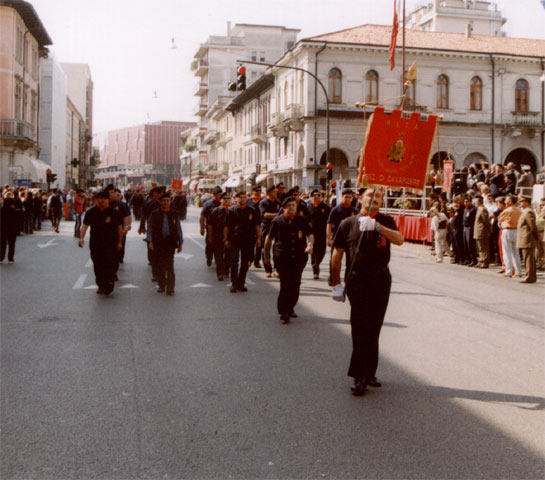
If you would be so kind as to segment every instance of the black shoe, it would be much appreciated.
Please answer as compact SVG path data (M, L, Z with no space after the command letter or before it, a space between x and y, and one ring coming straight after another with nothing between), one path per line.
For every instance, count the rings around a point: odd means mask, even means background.
M111 284L104 288L104 295L108 295L112 293L114 289L114 285L112 284Z
M173 291L168 291L167 290L166 295L170 296L174 296L175 292Z
M313 279L319 279L319 275L318 273L314 273L313 275Z
M104 293L104 290L103 289L99 287L96 292L96 294L100 295Z
M237 288L235 286L231 286L230 291L231 293L235 293L237 292Z
M293 309L288 315L291 318L298 318L298 316L294 311Z
M118 263L123 264L124 262L124 260L122 259L118 261L120 262Z
M221 275L220 274L217 278L218 281L223 281L224 279L225 278Z
M255 262L254 265L255 268L262 268L261 264L259 262Z
M281 322L284 324L288 324L290 323L290 319L289 314L281 314L280 317Z
M164 287L160 287L157 289L157 293L163 293L165 292L165 288Z
M367 385L374 388L381 388L382 386L382 385L379 380L375 377L374 377L368 381Z
M207 265L209 268L212 264L212 260L207 259Z
M364 380L355 380L355 384L351 387L351 391L353 396L360 396L364 395L365 390L368 383Z
M238 290L242 292L246 292L248 291L247 286L246 288L243 284L243 286L240 286L239 285Z

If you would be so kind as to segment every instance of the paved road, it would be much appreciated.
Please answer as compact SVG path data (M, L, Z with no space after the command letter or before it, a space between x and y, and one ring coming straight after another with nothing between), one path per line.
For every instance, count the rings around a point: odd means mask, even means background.
M544 478L544 417L545 401L543 273L537 285L523 285L487 271L431 262L422 246L407 245L392 250L393 291L381 341L380 377L385 386L356 399L349 394L350 379L346 375L350 351L348 305L331 302L326 280L312 280L310 271L305 272L298 318L290 326L281 325L275 310L278 281L253 268L249 275L249 293L230 294L227 284L216 282L214 270L204 265L203 242L197 230L197 211L193 208L183 225L186 238L182 255L176 257L177 285L175 298L155 293L141 238L132 231L115 293L110 297L97 296L87 250L77 249L70 222L63 225L59 236L48 230L18 239L15 265L0 264L1 298L1 475L2 479L149 478Z

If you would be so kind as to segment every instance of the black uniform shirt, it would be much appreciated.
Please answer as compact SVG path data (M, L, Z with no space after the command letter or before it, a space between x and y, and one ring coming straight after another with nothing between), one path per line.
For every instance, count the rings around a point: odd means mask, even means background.
M117 199L112 200L108 203L110 207L117 211L121 219L131 215L130 209L127 203L124 202Z
M273 220L264 218L264 213L271 213L278 214L281 207L280 201L276 198L273 202L267 197L262 199L259 205L261 218L264 225L269 226Z
M297 205L297 215L302 215L308 219L310 223L310 212L308 208L308 206L306 202L300 200ZM284 211L282 206L278 212L278 215L283 215Z
M456 230L461 230L463 227L464 213L465 207L462 205L455 209L453 219L451 225L452 228Z
M474 227L477 210L473 205L470 209L466 208L464 211L463 220L463 226L465 227L469 227L473 228Z
M259 206L262 200L262 199L256 202L251 198L248 198L247 203L247 205L253 208L258 216L258 223L262 222L261 221L261 215L260 208Z
M307 236L313 233L309 223L305 216L296 214L293 220L283 214L275 217L272 221L270 230L268 236L275 241L274 246L274 256L280 258L287 257L295 261L306 255L305 251L307 244Z
M315 207L312 203L308 205L308 209L310 213L310 218L312 229L315 239L319 236L324 236L326 233L326 227L330 212L330 207L322 201L322 202Z
M390 242L376 231L364 232L360 246L359 252L354 264L351 275L351 281L363 280L371 276L379 276L388 271L388 266L390 259ZM342 221L339 227L333 246L342 248L350 259L354 258L356 249L361 233L359 219L363 215L359 214L352 217L347 218ZM374 218L379 223L392 230L398 230L397 226L393 218L387 214L378 213ZM350 263L347 263L347 269L346 274L348 274Z
M259 225L259 216L252 207L247 206L243 208L236 205L229 209L226 217L225 224L229 229L228 234L228 242L240 245L248 245L254 241L256 234L256 226Z
M209 223L212 227L212 235L215 240L223 240L223 230L228 210L221 205L213 209L209 217Z
M114 249L118 242L118 227L121 222L120 217L115 209L108 207L103 210L96 206L86 211L83 222L90 227L90 247L91 251L97 251Z
M327 223L331 223L333 237L335 235L338 228L342 221L346 218L357 215L358 211L353 207L344 207L341 203L331 209L329 217Z
M205 202L202 208L201 213L204 217L206 226L208 225L209 217L213 210L221 205L221 201L217 201L212 198Z

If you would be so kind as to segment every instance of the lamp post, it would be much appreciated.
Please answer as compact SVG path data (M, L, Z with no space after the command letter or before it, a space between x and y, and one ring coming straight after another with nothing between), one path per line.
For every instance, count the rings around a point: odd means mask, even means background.
M326 102L326 165L329 165L330 135L329 110L329 99L327 91L325 87L318 77L313 73L305 69L298 67L280 65L254 61L240 60L236 60L237 63L244 63L260 65L279 68L290 69L301 71L309 75L315 79L322 89L325 96ZM316 110L317 112L317 106L315 106ZM328 196L329 194L329 187L328 189Z

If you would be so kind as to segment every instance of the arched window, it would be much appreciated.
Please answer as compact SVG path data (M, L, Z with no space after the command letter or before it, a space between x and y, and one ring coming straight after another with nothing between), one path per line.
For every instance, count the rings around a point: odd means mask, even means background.
M342 103L342 93L341 88L342 78L342 74L340 70L336 68L334 68L329 71L328 79L329 77L329 99L331 103Z
M529 96L529 86L528 82L524 79L520 79L516 82L515 95L515 112L528 112Z
M437 108L445 109L449 109L449 81L446 75L443 74L438 77L437 82Z
M472 77L470 88L470 110L482 110L482 80L478 76Z
M366 75L366 97L365 95L366 102L377 102L379 98L379 77L378 73L374 70L369 70Z

